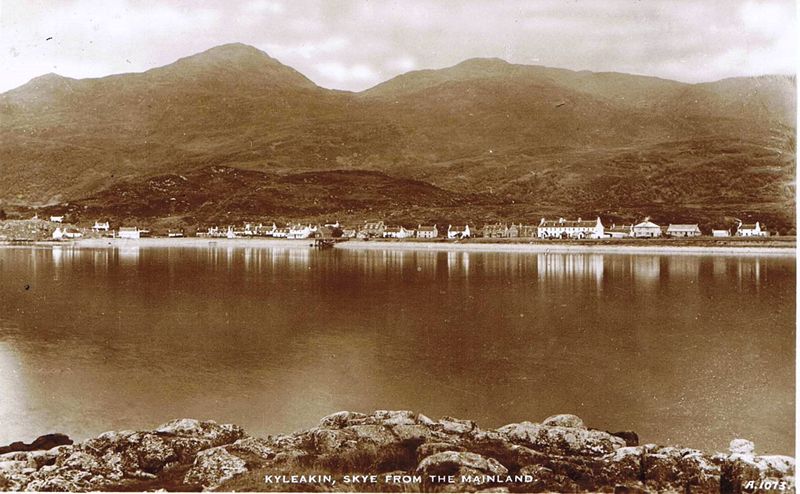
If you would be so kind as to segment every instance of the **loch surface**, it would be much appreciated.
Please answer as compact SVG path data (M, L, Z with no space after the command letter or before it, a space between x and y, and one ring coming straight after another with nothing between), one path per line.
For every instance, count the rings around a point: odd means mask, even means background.
M581 416L590 428L637 431L643 441L723 451L733 437L752 439L759 453L794 454L795 262L794 256L736 256L490 253L240 247L138 247L134 245L103 248L61 246L0 248L0 445L58 431L79 440L109 430L151 428L176 417L189 417L237 423L256 436L310 428L321 416L341 410L411 409L437 418L444 415L472 419L485 428L567 412Z

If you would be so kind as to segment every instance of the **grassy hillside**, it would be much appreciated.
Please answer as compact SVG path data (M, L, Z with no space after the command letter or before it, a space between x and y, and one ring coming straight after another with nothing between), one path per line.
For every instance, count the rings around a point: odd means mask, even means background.
M331 170L372 170L402 179L420 180L462 196L489 198L489 202L534 210L645 213L652 211L713 210L727 215L762 214L788 225L794 223L795 77L785 76L739 78L694 85L648 77L614 73L597 73L510 64L498 59L472 59L450 68L407 73L359 94L321 89L299 73L252 47L227 44L144 73L75 80L49 74L0 96L0 158L5 178L0 183L0 205L46 205L95 196L93 205L101 207L99 192L123 184L139 184L163 174L181 175L215 166L235 167L279 176ZM290 196L275 196L289 208L305 208ZM337 202L330 208L348 208ZM356 190L360 179L349 184Z

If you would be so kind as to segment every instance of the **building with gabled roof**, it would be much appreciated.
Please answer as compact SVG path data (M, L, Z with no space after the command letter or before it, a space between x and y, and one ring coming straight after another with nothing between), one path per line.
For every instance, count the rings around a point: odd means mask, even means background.
M439 233L437 225L418 225L416 232L416 238L426 238L430 239L438 237Z
M542 217L537 230L537 236L544 239L567 238L579 239L588 238L599 239L604 237L604 227L599 217L594 220L583 220L579 218L576 220L567 220L563 218L556 220L547 220Z
M697 224L670 224L667 229L666 234L672 237L694 237L702 235L702 232Z
M469 225L448 225L447 238L450 239L456 239L471 238L471 231Z
M766 226L761 224L757 221L756 223L752 224L746 224L739 221L735 235L742 237L764 237L769 236Z
M645 218L643 221L633 226L633 236L636 238L654 238L662 236L662 227L650 221L650 218Z

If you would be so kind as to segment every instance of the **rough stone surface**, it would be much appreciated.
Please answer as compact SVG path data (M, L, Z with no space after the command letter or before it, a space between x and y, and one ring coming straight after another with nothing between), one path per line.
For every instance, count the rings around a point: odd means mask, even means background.
M609 433L589 428L575 415L554 415L540 423L524 422L482 431L473 421L445 417L437 421L413 412L381 410L370 414L342 411L323 418L317 427L292 434L258 438L248 436L237 426L187 419L174 420L151 431L111 431L78 444L62 445L49 450L17 451L0 454L0 490L43 491L142 490L291 490L330 491L333 486L317 483L264 485L264 475L328 473L339 479L345 474L387 474L425 477L416 485L382 483L366 486L368 490L446 492L600 492L636 493L645 492L748 493L748 482L774 482L780 492L794 492L795 458L783 456L758 456L751 441L733 440L730 453L709 454L686 448L639 444L635 432ZM445 483L428 480L427 475L454 475L454 481Z
M550 426L568 427L571 428L586 429L583 420L574 415L568 414L559 414L546 418L541 425Z

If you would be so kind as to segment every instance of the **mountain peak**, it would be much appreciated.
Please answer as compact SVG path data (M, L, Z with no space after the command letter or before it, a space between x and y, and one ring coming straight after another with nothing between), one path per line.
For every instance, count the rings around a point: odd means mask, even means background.
M241 43L229 43L214 47L199 53L178 60L172 64L148 71L152 73L186 77L195 79L210 75L215 79L221 76L231 77L274 86L290 86L306 88L318 88L313 82L295 70L283 64L266 53L253 46Z

